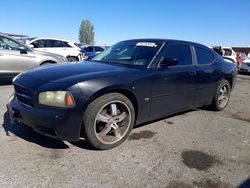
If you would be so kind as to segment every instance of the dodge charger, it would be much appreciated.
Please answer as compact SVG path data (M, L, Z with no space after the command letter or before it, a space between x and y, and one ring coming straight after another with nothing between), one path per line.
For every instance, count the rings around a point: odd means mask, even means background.
M95 57L92 61L36 68L30 71L20 74L13 79L15 93L11 97L7 106L11 121L21 123L44 135L63 140L74 141L84 138L94 147L100 149L109 149L119 145L127 139L134 126L151 121L160 119L179 112L198 107L207 106L218 111L223 110L228 104L231 92L235 84L236 72L236 65L226 61L218 54L206 46L191 42L162 39L138 39L119 42Z

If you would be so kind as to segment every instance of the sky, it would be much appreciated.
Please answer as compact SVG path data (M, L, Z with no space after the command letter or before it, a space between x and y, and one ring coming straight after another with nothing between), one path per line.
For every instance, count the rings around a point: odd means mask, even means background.
M250 46L250 0L145 0L56 0L7 0L1 1L0 12L0 32L20 34L26 34L32 37L52 37L69 39L78 42L79 29L82 19L89 19L95 27L95 41L97 45L111 45L122 40L138 38L161 38L187 40L201 43L210 46L214 45L231 46Z

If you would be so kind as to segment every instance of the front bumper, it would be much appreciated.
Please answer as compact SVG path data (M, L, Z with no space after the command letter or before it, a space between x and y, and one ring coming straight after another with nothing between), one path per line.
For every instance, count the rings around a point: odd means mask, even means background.
M82 119L81 115L76 113L71 109L53 109L37 108L28 106L24 104L17 100L16 96L12 96L7 106L8 112L10 117L11 123L21 123L28 126L32 128L37 132L43 135L62 140L73 141L78 141L80 137Z

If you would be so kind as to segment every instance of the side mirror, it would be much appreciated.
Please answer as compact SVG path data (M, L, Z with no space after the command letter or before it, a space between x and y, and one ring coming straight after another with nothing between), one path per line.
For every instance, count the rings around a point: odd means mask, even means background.
M170 57L166 58L162 58L160 61L159 67L160 66L162 68L166 67L171 66L177 65L179 61L178 58L173 58Z
M20 54L27 54L27 49L25 47L21 47L19 48Z

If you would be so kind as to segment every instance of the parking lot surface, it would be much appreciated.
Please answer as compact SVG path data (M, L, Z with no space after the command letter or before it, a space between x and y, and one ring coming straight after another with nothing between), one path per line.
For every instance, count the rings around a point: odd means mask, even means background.
M13 90L12 85L0 86L0 132L0 187L155 187L180 188L184 187L225 188L237 187L250 184L250 75L238 75L236 87L233 91L229 105L224 112L215 112L202 109L196 109L134 128L128 140L120 146L111 150L101 151L95 150L84 140L73 143L58 141L38 134L31 129L19 124L11 125L6 110L6 104Z

